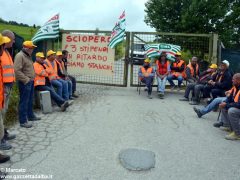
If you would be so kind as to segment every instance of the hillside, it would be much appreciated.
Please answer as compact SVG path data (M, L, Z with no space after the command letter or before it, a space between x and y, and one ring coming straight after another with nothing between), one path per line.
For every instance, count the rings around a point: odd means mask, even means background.
M11 25L3 23L0 23L0 32L1 32L6 29L8 29L16 33L21 36L26 40L30 40L35 33L36 33L37 29L35 29L32 27L28 27L15 25Z

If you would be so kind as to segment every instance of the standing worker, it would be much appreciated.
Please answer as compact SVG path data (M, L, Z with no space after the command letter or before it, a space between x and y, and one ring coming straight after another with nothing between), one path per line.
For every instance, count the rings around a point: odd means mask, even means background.
M3 85L2 70L2 66L0 69L0 110L1 112L4 106L4 90ZM4 45L5 43L9 43L10 41L11 40L7 37L1 35L3 34L0 34L0 59L2 55L4 49ZM2 113L0 113L0 139L2 139L4 135L4 127L3 122ZM6 155L3 155L0 151L0 163L3 163L10 160L10 156ZM0 171L0 175L1 175L4 173ZM1 64L0 62L0 67L1 65ZM1 59L0 60L1 62Z
M2 114L4 122L6 122L6 113L8 109L11 91L14 83L15 81L15 77L13 63L12 57L8 51L7 49L10 48L12 48L13 44L15 41L15 36L13 32L9 30L4 30L2 33L2 35L8 37L10 40L10 42L5 44L3 52L1 56L1 61L3 77L4 93L4 107L2 111ZM9 134L6 128L4 130L4 136L1 141L0 145L0 149L5 150L11 149L12 147L11 145L7 143L7 140L11 140L16 138L16 135L12 134Z
M14 67L16 78L18 81L20 95L19 110L19 117L20 125L21 127L30 128L32 127L32 124L28 122L31 121L36 121L42 119L36 116L33 112L33 104L34 84L34 80L35 74L33 66L33 62L31 58L32 53L35 47L38 47L34 45L32 41L25 41L23 44L23 48L15 57L14 63Z

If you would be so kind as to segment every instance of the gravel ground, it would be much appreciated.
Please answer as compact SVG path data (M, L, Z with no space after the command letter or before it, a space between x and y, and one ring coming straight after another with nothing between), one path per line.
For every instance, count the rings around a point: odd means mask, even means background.
M4 151L12 156L12 162L3 164L4 168L8 167L12 168L22 168L26 169L26 173L10 173L10 175L38 174L53 175L53 179L60 180L173 180L236 180L240 179L240 150L240 141L228 141L223 138L227 133L213 127L212 124L216 121L218 113L213 112L199 119L187 102L181 102L177 100L183 96L183 92L167 92L166 96L164 100L160 100L154 91L152 100L146 98L146 92L142 91L140 95L136 92L136 88L129 88L109 87L89 85L80 85L79 90L81 95L69 109L65 113L59 112L56 108L54 113L46 115L42 115L42 120L34 123L34 129L21 129L17 127L13 130L18 134L17 139L11 142L14 146L13 150L9 151ZM122 167L119 161L118 156L120 151L127 148L135 148L147 150L154 152L156 156L156 163L155 168L145 172L136 172L130 171Z

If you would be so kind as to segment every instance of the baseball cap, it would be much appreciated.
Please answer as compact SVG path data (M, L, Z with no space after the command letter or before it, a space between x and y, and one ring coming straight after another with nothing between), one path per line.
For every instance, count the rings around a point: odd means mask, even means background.
M1 32L0 34L0 45L7 43L9 43L11 41L10 38L6 37L7 36L2 36Z
M51 55L55 54L57 53L52 50L49 50L47 53L47 57Z
M36 52L36 57L39 57L44 58L45 57L43 53L42 52L38 52L37 54Z
M23 46L29 48L34 48L38 46L34 45L32 41L24 41L23 44Z

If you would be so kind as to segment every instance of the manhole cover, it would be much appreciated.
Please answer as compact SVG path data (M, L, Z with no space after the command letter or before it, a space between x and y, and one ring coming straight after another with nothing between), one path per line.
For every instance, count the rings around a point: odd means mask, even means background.
M155 167L155 155L153 152L145 150L135 149L127 149L120 152L119 157L121 163L125 168L130 170L139 171L148 170Z

